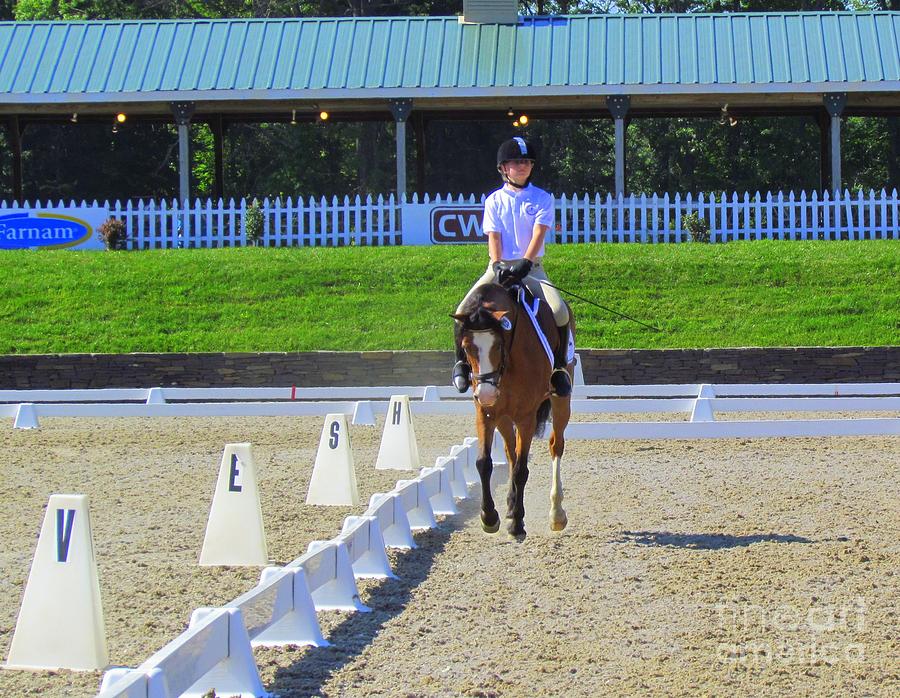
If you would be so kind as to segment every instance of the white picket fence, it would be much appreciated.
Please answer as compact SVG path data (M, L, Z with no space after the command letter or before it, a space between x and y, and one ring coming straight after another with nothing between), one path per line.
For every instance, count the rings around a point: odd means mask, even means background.
M716 193L617 196L596 194L564 195L556 197L557 219L554 241L564 243L609 242L657 243L686 242L692 240L684 216L694 213L708 225L710 242L771 239L824 240L900 239L900 201L896 188L888 194L883 188L880 192L806 193ZM399 199L392 195L262 200L263 232L259 244L268 247L317 247L401 245L429 238L420 231L403 230L404 219L418 227L437 208L450 206L477 219L477 234L467 238L474 243L480 240L480 208L485 197L472 195L404 196ZM234 247L247 245L245 226L249 200L196 200L192 204L175 201L103 202L112 215L126 222L129 249ZM27 209L66 207L63 201L21 205ZM99 202L72 202L68 206L99 206ZM0 211L14 206L0 201Z
M736 193L685 195L640 195L615 199L608 195L604 200L600 195L560 197L557 202L557 240L561 242L684 242L692 240L682 217L695 212L709 226L709 242L724 242L740 240L831 240L900 239L900 200L895 188L889 195L883 188L879 194L871 190L867 196L860 190L854 195L848 191L834 196L828 194L783 192L740 196Z

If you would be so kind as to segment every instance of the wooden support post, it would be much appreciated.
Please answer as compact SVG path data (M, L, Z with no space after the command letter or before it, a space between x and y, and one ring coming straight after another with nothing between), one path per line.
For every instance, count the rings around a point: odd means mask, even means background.
M624 196L626 189L625 151L626 143L626 131L627 127L626 116L630 107L630 97L626 95L611 95L606 98L608 108L614 119L615 125L615 194Z
M170 104L178 129L179 151L179 199L181 203L188 202L190 197L190 168L189 135L190 122L196 105L192 102L174 102Z
M830 117L830 144L831 166L831 191L838 193L842 187L841 166L841 145L840 138L841 116L847 102L847 93L827 93L823 99L825 107Z
M412 110L412 99L390 99L389 105L395 120L396 130L396 169L397 173L396 182L397 198L399 203L407 192L406 163L406 123Z

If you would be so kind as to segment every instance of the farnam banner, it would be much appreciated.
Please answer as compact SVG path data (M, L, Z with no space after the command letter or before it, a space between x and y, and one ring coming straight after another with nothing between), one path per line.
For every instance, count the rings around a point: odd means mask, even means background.
M104 245L97 232L97 228L110 217L108 209L100 207L75 207L69 208L0 209L0 249L66 249L91 250L104 249Z

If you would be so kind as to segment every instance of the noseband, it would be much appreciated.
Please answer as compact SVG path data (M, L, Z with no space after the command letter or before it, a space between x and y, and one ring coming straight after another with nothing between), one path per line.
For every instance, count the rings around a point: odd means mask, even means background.
M496 370L490 372L473 374L473 378L480 383L485 383L493 386L499 390L500 381L505 368L506 356L507 352L505 343L501 341L501 360L499 366ZM482 330L492 332L491 330Z

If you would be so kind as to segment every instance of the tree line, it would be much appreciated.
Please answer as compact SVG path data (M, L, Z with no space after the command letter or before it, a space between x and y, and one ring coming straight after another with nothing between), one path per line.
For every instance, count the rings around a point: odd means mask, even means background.
M810 116L741 118L733 127L715 118L635 118L629 125L627 153L628 190L633 192L764 191L812 190L819 188L820 132L818 122ZM389 192L395 188L395 146L393 121L353 123L231 123L224 136L225 196L299 196ZM27 199L122 199L174 197L178 192L177 139L174 124L133 120L114 130L105 122L29 124L22 134L24 194ZM517 133L535 141L542 156L534 180L555 193L612 191L614 179L614 128L610 119L531 120L525 128L514 128L510 121L430 121L426 131L424 181L418 181L412 130L407 144L409 189L433 193L484 193L498 186L493 164L498 143ZM17 20L54 19L117 19L452 15L462 12L461 0L323 0L317 1L261 0L0 0L0 18ZM731 11L900 10L900 0L734 0L646 2L635 0L540 1L519 3L523 14L630 12L635 13ZM900 117L851 117L844 120L842 143L844 185L850 189L900 187ZM215 191L213 133L207 125L192 124L192 195L207 197ZM12 158L6 129L0 129L0 198L11 199Z

